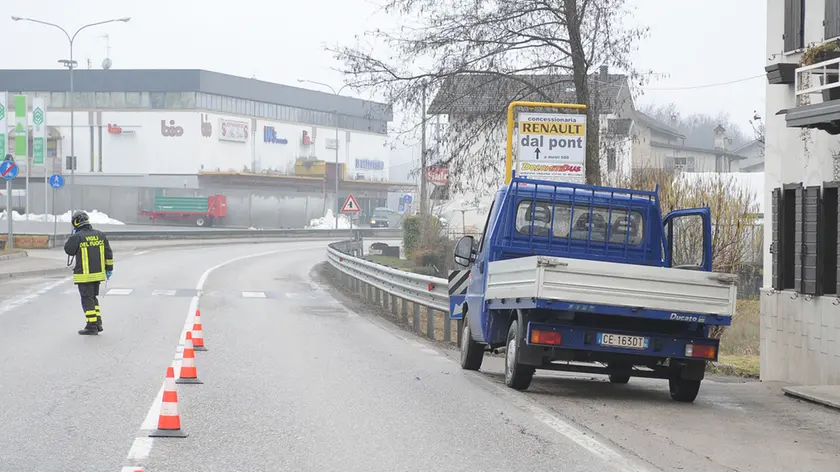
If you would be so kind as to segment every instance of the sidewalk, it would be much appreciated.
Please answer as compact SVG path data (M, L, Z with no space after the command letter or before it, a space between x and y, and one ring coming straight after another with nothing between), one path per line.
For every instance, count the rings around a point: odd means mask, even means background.
M840 409L840 385L818 385L816 386L799 386L783 387L782 389L786 395L802 399L836 409Z
M45 250L27 250L0 256L0 279L15 277L26 277L65 274L69 276L72 273L66 264L67 260L63 251Z

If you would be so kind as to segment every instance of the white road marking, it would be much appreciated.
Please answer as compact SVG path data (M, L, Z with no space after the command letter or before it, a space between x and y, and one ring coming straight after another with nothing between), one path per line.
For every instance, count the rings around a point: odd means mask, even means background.
M266 298L266 294L263 292L251 292L243 291L242 293L242 297L245 298Z
M298 294L296 293L285 293L285 296L288 298L294 298L298 296Z
M154 296L174 296L177 292L177 290L165 290L157 289L152 292L153 297Z
M433 349L425 348L421 348L420 350L425 353L437 356L441 355L440 354L439 352Z
M65 283L71 279L70 276L42 286L38 289L21 296L11 299L1 305L0 306L0 314L10 311L33 300L60 285Z
M180 368L186 333L192 328L196 311L199 307L200 296L207 279L212 272L226 265L245 259L270 255L278 253L289 252L321 248L321 245L312 247L276 250L242 256L234 258L207 269L200 277L196 287L197 295L192 297L183 328L179 338L172 364L177 374ZM135 438L127 456L127 461L142 461L149 457L155 440L144 435ZM148 411L146 416L141 426L141 432L156 429L158 420L165 381L164 379L157 395ZM125 467L121 470L144 470L138 467Z
M138 252L134 253L133 252L133 256L137 256L150 252L150 250L145 250L141 251Z
M129 295L133 292L133 289L128 289L112 288L114 289L109 289L106 293L106 295L114 295L118 296Z
M140 467L123 467L121 470L121 472L145 472L145 469Z
M67 295L74 294L78 294L78 289L76 288L71 288L73 289L69 289L62 291L62 294Z

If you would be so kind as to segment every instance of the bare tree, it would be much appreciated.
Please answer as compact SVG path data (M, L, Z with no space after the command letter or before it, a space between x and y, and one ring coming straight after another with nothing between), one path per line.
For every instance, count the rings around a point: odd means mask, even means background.
M630 100L629 84L645 80L630 63L631 53L648 30L624 27L623 20L631 17L625 0L387 0L384 11L419 21L419 25L405 25L393 32L374 30L364 35L372 41L349 47L328 48L345 64L343 70L350 84L359 89L375 89L394 105L404 109L417 109L423 89L435 95L428 113L449 115L448 131L433 162L449 165L454 192L469 190L483 193L501 181L504 157L505 113L507 105L514 100L581 103L588 105L586 176L588 182L598 184L601 179L599 152L600 113L614 113L620 98ZM625 75L610 75L600 66L609 66L623 71ZM387 53L374 50L372 43L388 49Z

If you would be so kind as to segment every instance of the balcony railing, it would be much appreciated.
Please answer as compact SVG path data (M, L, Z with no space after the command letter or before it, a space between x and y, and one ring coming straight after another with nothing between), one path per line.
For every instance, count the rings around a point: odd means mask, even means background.
M840 80L838 80L838 74L840 71L840 58L835 58L811 65L800 67L795 70L795 88L796 106L799 107L832 100L840 99ZM818 95L822 98L817 101L812 100L814 95Z

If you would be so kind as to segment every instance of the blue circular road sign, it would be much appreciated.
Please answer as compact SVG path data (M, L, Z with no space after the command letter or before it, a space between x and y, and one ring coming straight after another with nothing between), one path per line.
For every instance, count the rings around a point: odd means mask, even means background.
M49 183L51 187L55 189L59 189L63 187L65 183L65 180L63 176L59 174L53 174L49 179Z
M403 197L403 201L407 204L411 204L413 200L412 196L408 194L405 194Z
M17 176L19 171L19 167L12 161L3 161L0 165L0 175L3 179L8 180L12 180Z

